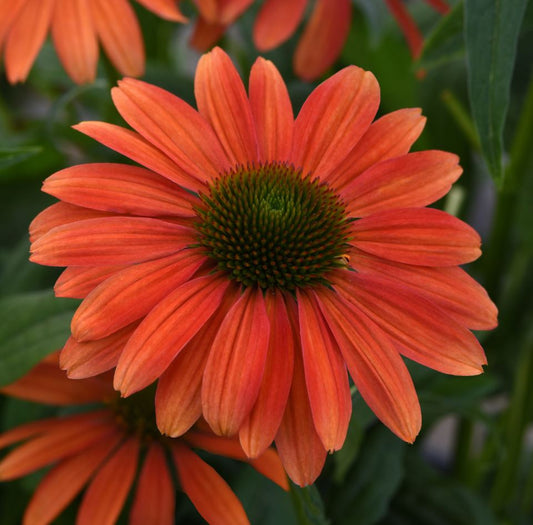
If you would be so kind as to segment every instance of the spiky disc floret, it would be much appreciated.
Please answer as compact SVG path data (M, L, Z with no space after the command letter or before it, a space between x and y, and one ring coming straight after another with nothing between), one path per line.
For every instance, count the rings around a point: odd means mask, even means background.
M331 269L344 265L343 255L346 251L348 221L343 203L328 185L308 175L303 177L302 171L290 165L281 163L268 163L258 165L240 166L221 176L210 185L209 192L199 195L202 203L197 209L199 219L196 226L199 236L199 244L207 250L207 255L217 263L218 268L229 273L231 278L247 286L258 286L263 289L280 289L292 291L299 288L327 282L325 275Z

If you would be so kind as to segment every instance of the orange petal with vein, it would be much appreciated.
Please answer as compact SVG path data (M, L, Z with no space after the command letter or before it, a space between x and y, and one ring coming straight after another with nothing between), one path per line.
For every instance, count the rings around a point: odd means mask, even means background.
M143 466L138 479L135 497L130 513L129 525L173 525L175 514L175 488L167 464L164 450L155 440L150 446L146 455Z
M210 123L221 143L232 166L239 164L245 165L258 159L258 148L251 108L242 81L229 56L219 48L215 48L210 52L203 55L198 62L195 78L195 95L199 111Z
M172 21L186 23L188 20L181 12L177 5L176 0L137 0L137 2L144 6L147 9L153 12L162 18Z
M188 282L176 289L156 306L144 319L127 344L119 360L115 374L114 387L125 396L129 395L149 385L163 373L182 349L203 326L218 308L229 282L214 275L208 275Z
M172 448L173 458L178 473L178 477L183 490L187 495L197 510L207 522L219 525L248 525L249 523L242 505L226 482L217 474L215 470L188 448L176 441Z
M258 396L264 371L268 348L270 328L262 291L248 287L227 314L213 342L204 373L202 387L202 397L203 415L216 434L223 435L232 435L238 432L239 428L249 413Z
M140 440L136 437L132 437L125 441L120 447L99 470L86 491L80 506L77 518L77 525L114 525L122 509L134 480L136 472L140 446Z
M371 254L398 262L424 266L453 266L473 261L481 255L480 238L476 231L464 222L440 210L429 208L409 208L376 213L358 220L351 224L352 245Z
M258 58L252 67L250 75L249 88L250 103L255 124L260 152L261 161L277 162L289 160L292 149L293 132L294 122L291 103L286 86L278 70L270 61Z
M77 298L81 299L88 295L93 289L112 275L124 268L123 266L109 266L87 267L81 267L71 266L64 270L54 285L54 290L56 297L60 297Z

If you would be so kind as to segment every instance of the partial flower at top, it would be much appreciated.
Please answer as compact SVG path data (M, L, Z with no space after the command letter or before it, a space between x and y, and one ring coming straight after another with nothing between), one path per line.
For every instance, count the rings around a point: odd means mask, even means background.
M374 120L379 104L379 87L373 74L350 65L315 88L295 119L286 87L274 64L259 57L251 70L248 95L230 58L218 47L200 59L194 83L198 111L165 90L128 78L111 91L117 109L134 131L101 122L83 122L77 129L144 166L90 163L65 169L46 179L43 190L61 200L41 213L30 226L32 261L45 265L68 266L54 287L58 296L85 298L71 322L72 335L61 353L61 364L72 378L87 377L116 367L114 385L126 397L157 381L156 409L158 426L163 433L179 437L202 415L217 435L238 435L247 455L255 458L274 440L289 476L301 486L313 482L320 472L328 451L338 450L344 442L352 408L348 373L371 409L398 436L411 443L421 428L420 403L401 355L445 373L461 375L481 374L486 355L470 330L496 327L496 309L483 288L458 267L480 257L480 237L471 227L445 212L424 207L445 195L462 172L456 155L440 151L408 152L426 123L418 109L403 109Z
M73 81L79 84L91 82L95 79L98 58L98 45L101 44L112 63L122 75L140 76L144 73L145 61L143 40L138 20L129 0L0 0L0 52L3 48L6 75L10 83L22 82L26 79L50 29L58 56L66 71ZM175 0L136 0L142 5L163 18L184 23L186 19L178 9Z
M0 461L0 482L15 479L47 466L53 465L39 484L27 507L22 521L22 525L46 525L51 523L87 485L77 514L76 525L115 525L134 484L135 490L129 517L129 525L173 525L175 521L175 484L172 473L174 469L180 487L208 523L233 525L249 523L241 503L220 475L192 450L197 448L216 454L243 461L248 461L238 441L213 435L204 422L178 439L166 438L160 435L155 425L152 396L146 391L128 399L120 399L111 386L112 379L108 374L79 381L69 380L58 367L58 356L54 354L21 379L0 391L10 396L52 405L75 407L84 403L100 403L93 409L77 414L34 421L0 434L0 448L24 441ZM284 488L288 488L287 479L275 450L269 449L260 458L250 461L252 467Z

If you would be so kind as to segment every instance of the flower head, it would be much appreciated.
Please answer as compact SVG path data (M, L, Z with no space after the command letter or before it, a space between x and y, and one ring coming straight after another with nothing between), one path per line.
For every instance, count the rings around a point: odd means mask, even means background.
M157 381L156 410L159 430L174 437L183 433L202 415L218 435L238 435L248 456L258 456L274 439L288 475L299 484L311 483L320 472L327 453L343 446L351 411L349 375L372 410L395 434L412 443L421 425L419 402L402 355L445 373L466 375L482 373L485 355L470 329L488 329L496 326L496 309L483 288L457 266L480 256L480 237L470 226L440 210L424 207L446 194L461 172L456 155L440 151L408 152L426 122L417 109L398 110L373 122L379 103L379 86L372 74L350 65L315 88L294 120L287 89L273 63L259 58L251 70L248 96L230 58L218 48L200 58L195 83L198 111L163 89L126 78L112 92L115 105L134 131L99 122L84 122L76 128L144 166L93 164L70 167L47 178L42 189L62 200L41 213L31 225L32 260L41 264L68 266L56 284L56 295L85 298L72 320L72 335L61 354L61 365L71 377L87 377L115 367L114 386L126 397Z
M27 0L0 0L0 49L5 48L3 52L7 77L10 83L21 82L25 80L50 29L58 56L66 71L73 81L80 84L94 81L98 58L98 45L101 44L112 63L123 75L140 76L144 71L144 48L141 31L134 11L128 0ZM180 22L186 21L173 0L136 0L143 6L164 18Z
M175 469L179 485L203 517L210 523L244 524L248 521L242 505L226 483L192 448L197 448L239 460L248 460L237 440L217 437L204 425L199 425L179 439L163 438L156 429L153 412L153 399L140 394L126 400L118 397L111 387L111 378L107 375L77 381L69 380L58 367L57 353L37 366L24 377L1 391L11 396L54 405L76 405L89 402L99 402L102 407L80 414L35 421L0 434L0 448L24 441L0 461L0 481L18 478L48 465L53 465L38 486L25 512L23 524L50 524L87 484L75 523L112 525L116 522L138 475L129 521L130 525L174 524L175 491L171 466ZM276 453L269 448L263 456L250 462L254 468L286 489L287 481ZM172 466L167 462L166 453L172 457Z

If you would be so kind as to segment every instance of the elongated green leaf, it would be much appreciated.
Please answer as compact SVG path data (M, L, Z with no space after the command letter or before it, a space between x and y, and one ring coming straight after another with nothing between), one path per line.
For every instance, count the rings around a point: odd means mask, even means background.
M469 92L472 112L480 138L483 153L490 171L496 182L501 183L503 177L502 162L503 140L503 130L509 102L510 85L516 54L516 46L521 24L528 0L465 0L465 39L467 54Z
M323 503L320 494L314 485L301 488L291 483L291 496L297 515L299 525L328 525L329 521L326 517Z
M77 301L55 298L52 291L44 291L13 295L0 300L0 368L0 387L8 384L19 378L47 355L63 346L70 333L70 321L77 305Z
M0 170L4 169L11 166L23 161L41 152L43 148L36 146L27 146L29 147L0 148Z

